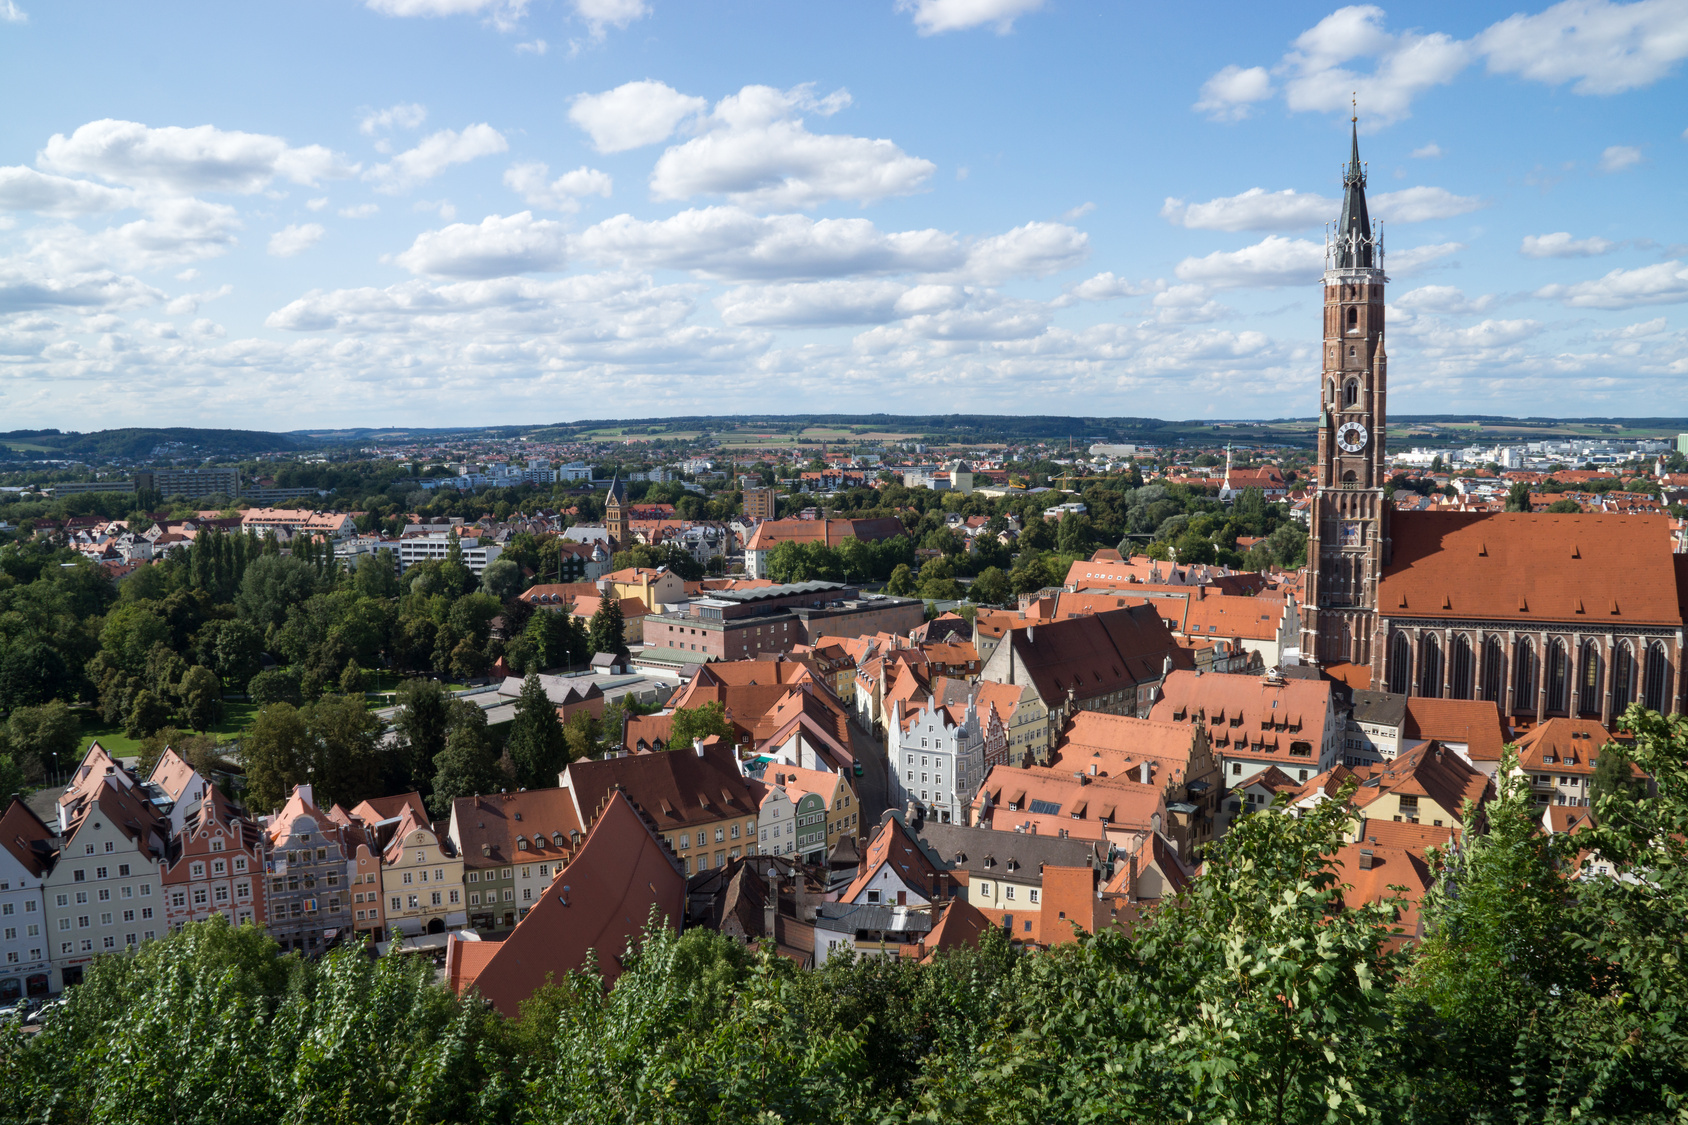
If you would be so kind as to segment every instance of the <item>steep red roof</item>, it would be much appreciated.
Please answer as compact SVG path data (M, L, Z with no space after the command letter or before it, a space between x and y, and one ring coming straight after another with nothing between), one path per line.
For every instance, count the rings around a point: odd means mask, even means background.
M1403 512L1392 520L1393 554L1379 585L1378 606L1382 615L1518 621L1682 626L1683 613L1667 515Z
M1492 701L1443 699L1413 696L1406 700L1406 717L1402 732L1405 737L1466 745L1468 754L1473 761L1499 761L1508 736L1496 704Z
M588 952L597 951L597 971L611 984L621 975L620 955L644 927L654 906L661 924L677 929L684 916L686 879L677 862L624 795L614 793L578 851L502 943L464 942L454 935L448 942L448 980L458 993L472 986L507 1017L516 1018L520 1004L545 984L548 977L560 980L569 972L586 966Z
M32 876L43 877L51 866L54 834L20 798L14 797L0 818L0 847L4 847Z

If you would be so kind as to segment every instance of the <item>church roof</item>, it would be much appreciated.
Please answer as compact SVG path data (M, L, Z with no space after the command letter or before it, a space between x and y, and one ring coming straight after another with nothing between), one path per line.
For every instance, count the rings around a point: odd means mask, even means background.
M1642 624L1681 626L1683 613L1677 566L1670 546L1670 519L1664 515L1427 512L1397 512L1391 522L1393 554L1379 585L1378 612L1390 616L1570 623L1590 628L1627 627Z
M1357 123L1352 126L1352 151L1351 160L1344 173L1344 193L1343 210L1337 228L1338 248L1335 264L1338 268L1370 268L1374 267L1373 240L1365 196L1366 173L1358 155Z

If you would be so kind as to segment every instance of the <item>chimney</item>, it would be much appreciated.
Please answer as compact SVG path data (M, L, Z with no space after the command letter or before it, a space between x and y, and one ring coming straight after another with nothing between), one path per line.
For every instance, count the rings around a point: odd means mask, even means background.
M1375 865L1374 856L1372 851L1368 849L1362 849L1359 861L1359 868L1362 870L1371 870Z
M701 759L705 756L704 742L700 739L693 739L693 748L697 757Z
M1150 783L1150 765L1146 759L1139 764L1139 777L1140 783L1146 785Z
M778 889L778 878L777 867L770 862L767 869L767 884L763 923L764 927L764 937L770 941L777 941Z
M1097 776L1099 771L1099 767L1098 763L1092 762L1090 766L1089 772L1091 776Z
M314 804L314 797L313 786L307 782L296 786L295 791L306 804Z

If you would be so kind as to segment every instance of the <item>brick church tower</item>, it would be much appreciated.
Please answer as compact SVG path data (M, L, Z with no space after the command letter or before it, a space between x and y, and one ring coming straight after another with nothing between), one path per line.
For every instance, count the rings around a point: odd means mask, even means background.
M1358 154L1357 123L1352 122L1352 156L1344 174L1344 205L1336 230L1327 237L1323 314L1324 330L1318 446L1318 484L1312 499L1302 652L1325 665L1341 662L1373 664L1379 579L1390 554L1390 510L1383 493L1385 470L1386 377L1383 248L1369 221L1365 196L1366 172Z

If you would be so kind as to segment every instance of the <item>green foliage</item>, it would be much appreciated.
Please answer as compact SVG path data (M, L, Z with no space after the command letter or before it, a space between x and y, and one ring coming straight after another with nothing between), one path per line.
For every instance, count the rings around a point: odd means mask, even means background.
M187 669L180 682L179 689L183 716L194 730L203 732L220 722L223 714L221 682L215 672L201 665Z
M1504 512L1527 512L1531 510L1531 488L1528 482L1516 482L1510 486L1504 505Z
M481 576L482 588L491 596L501 601L515 596L520 593L523 587L523 577L520 569L514 561L501 557L485 567Z
M602 597L588 625L589 647L593 653L613 653L622 661L630 655L625 636L625 622L619 599L612 597Z
M303 701L297 676L288 670L276 668L260 672L248 682L247 691L250 700L261 707L266 707L272 704L283 703L299 706Z
M443 749L433 760L434 772L428 806L434 816L444 819L450 815L452 801L456 798L491 793L505 786L509 780L498 768L498 759L487 732L485 712L474 704L464 704L454 709L455 719Z
M893 596L902 597L914 596L916 589L912 569L908 564L900 563L892 572L887 583L884 588L885 593Z
M9 755L24 779L33 783L42 782L48 770L63 770L73 764L80 739L80 724L75 714L63 701L55 701L36 707L21 707L13 710L0 730L0 749ZM0 796L13 790L3 789Z
M376 747L381 723L359 698L332 695L300 708L282 702L264 708L242 746L248 804L257 810L278 808L296 784L311 783L322 808L337 802L348 808L366 798L382 795L386 788L381 784L385 763Z
M993 566L983 569L968 589L968 599L976 603L995 605L1000 605L1006 602L1012 594L1007 575L999 568Z
M531 673L524 681L515 705L515 714L505 747L515 765L518 785L530 788L556 787L558 775L569 759L561 720L537 675Z
M694 742L713 736L719 736L731 743L732 728L726 717L724 704L717 702L709 702L698 707L677 709L672 716L671 737L670 746L676 748L690 748Z

